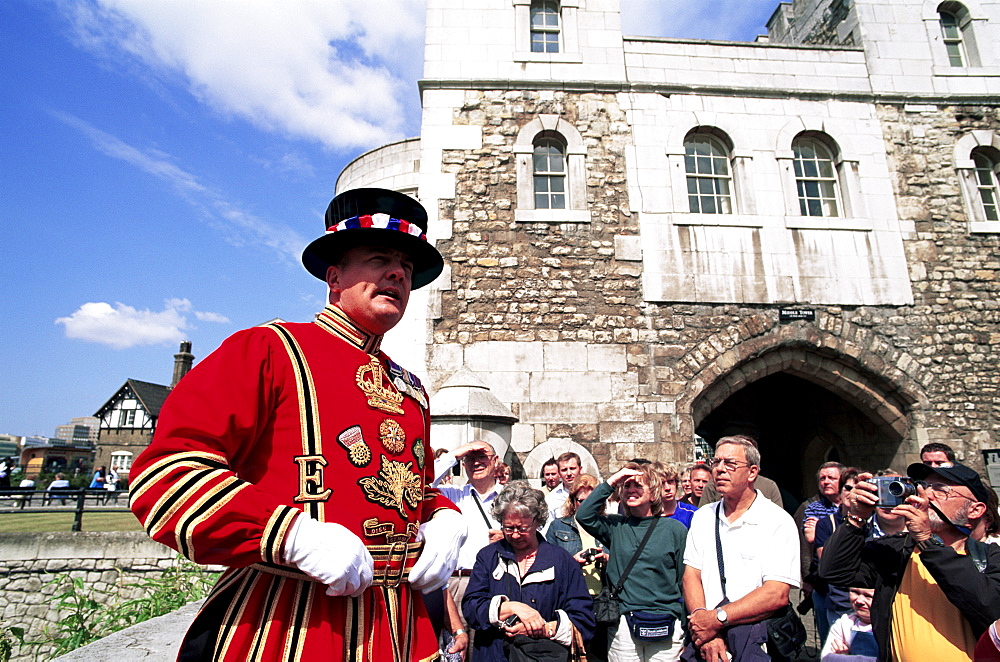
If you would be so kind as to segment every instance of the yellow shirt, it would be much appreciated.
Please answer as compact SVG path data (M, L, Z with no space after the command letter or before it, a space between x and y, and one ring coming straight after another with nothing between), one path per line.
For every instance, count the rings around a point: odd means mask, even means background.
M938 662L958 661L967 662L971 660L977 641L972 632L969 624L959 610L946 597L920 559L920 554L915 550L911 556L892 606L892 622L891 633L892 659L897 662L916 662L927 660Z

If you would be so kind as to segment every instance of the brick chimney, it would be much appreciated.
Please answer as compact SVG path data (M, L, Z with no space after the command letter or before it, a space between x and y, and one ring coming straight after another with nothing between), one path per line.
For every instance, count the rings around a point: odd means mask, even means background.
M195 357L191 354L192 342L183 340L180 344L179 352L173 356L175 360L171 387L172 389L191 368Z

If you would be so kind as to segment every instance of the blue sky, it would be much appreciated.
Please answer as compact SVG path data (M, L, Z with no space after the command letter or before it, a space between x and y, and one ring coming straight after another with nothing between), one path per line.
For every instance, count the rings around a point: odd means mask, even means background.
M297 258L303 246L322 231L322 217L341 168L364 150L419 132L419 100L416 87L422 64L423 3L412 0L242 1L10 0L0 3L3 121L0 125L0 211L2 215L3 347L0 363L0 433L53 435L55 426L95 412L127 378L168 384L179 340L192 340L195 357L203 357L234 331L272 319L307 321L323 305L323 285L305 272ZM632 35L748 40L761 31L777 0L622 0L623 32Z

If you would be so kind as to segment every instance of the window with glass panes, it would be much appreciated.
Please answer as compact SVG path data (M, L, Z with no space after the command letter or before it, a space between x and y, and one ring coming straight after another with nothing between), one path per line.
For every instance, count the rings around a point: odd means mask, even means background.
M560 30L559 21L560 17L558 3L552 0L537 0L531 3L530 16L531 51L537 53L559 53L559 34Z
M687 175L687 186L690 212L706 214L733 214L731 187L731 172L728 151L719 139L706 133L689 137L685 142L685 168Z
M535 209L567 209L566 198L566 170L565 147L561 141L552 137L543 137L535 142L533 153L533 177Z
M992 221L1000 220L998 205L1000 201L998 197L998 180L997 173L1000 167L996 161L983 152L974 151L972 157L975 167L974 172L980 201L986 219Z
M950 65L956 67L961 67L965 66L965 58L962 33L958 18L955 14L945 11L940 11L939 18L943 40L949 60Z
M824 143L812 138L800 138L793 141L794 167L801 216L834 217L839 216L838 193L838 184L832 152Z

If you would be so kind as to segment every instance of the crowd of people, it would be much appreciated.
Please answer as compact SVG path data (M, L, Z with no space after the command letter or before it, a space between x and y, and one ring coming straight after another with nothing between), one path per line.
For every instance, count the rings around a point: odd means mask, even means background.
M470 534L463 548L464 566L455 572L454 591L444 590L464 621L446 651L454 660L571 659L577 648L598 662L705 660L709 662L783 660L796 655L802 640L787 646L770 630L799 621L790 602L792 589L802 588L797 612L815 619L822 662L1000 659L996 621L1000 616L1000 548L990 544L999 529L995 493L944 444L929 444L904 474L885 469L872 472L827 461L816 470L817 494L793 509L771 480L766 494L760 488L760 453L754 438L738 435L719 439L712 459L681 469L637 457L604 480L583 472L579 456L568 452L542 465L538 490L519 480L504 487L497 479L495 449L480 441L443 454L436 472L442 479L461 458L471 480L464 488L444 488L466 516ZM468 576L469 591L458 588ZM894 503L884 500L898 490Z
M538 489L513 475L492 446L479 440L436 455L430 445L429 397L420 380L381 351L382 337L402 320L411 292L428 284L443 272L444 258L427 239L428 213L416 199L385 189L356 189L337 194L326 211L323 233L301 255L305 270L326 284L328 305L309 323L275 322L237 332L181 379L162 406L154 438L130 472L131 507L150 536L199 563L228 566L184 637L180 660L436 660L567 660L581 656L613 662L687 660L754 662L794 657L805 633L789 597L800 587L824 632L823 655L913 660L999 659L1000 547L988 542L998 525L995 493L944 448L925 447L924 462L897 474L823 465L819 475L820 492L794 519L777 483L761 475L761 456L754 438L738 435L718 438L712 458L683 470L638 458L612 470L606 481L584 472L580 457L570 451L544 464ZM459 464L468 481L454 480Z

